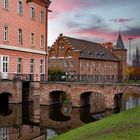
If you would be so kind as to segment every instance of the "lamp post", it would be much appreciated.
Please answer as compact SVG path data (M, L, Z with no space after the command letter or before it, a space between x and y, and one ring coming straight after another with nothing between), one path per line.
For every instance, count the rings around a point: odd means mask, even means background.
M135 39L131 37L129 39L128 37L129 43L129 63L131 66L131 40Z

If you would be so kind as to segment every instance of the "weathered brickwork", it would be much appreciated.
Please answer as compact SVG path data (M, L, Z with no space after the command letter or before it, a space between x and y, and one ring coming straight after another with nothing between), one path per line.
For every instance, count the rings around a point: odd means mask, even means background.
M133 85L109 84L88 84L70 83L50 83L41 83L40 86L40 92L38 89L38 94L40 97L40 104L45 105L49 105L50 103L50 93L54 91L64 91L68 97L68 100L73 103L71 104L74 106L81 106L81 103L80 98L81 94L86 92L87 93L92 92L90 93L95 94L99 93L99 95L96 99L99 98L105 100L105 107L108 108L115 108L114 98L115 96L116 95L120 93L131 93L129 92L140 94L140 90L139 85ZM100 96L101 93L102 96ZM104 95L104 99L103 98ZM95 100L95 96L94 99Z
M3 71L3 67L2 63L3 56L7 56L8 58L8 62L7 66L8 70L8 73L17 73L17 64L18 58L22 58L22 64L21 62L22 67L21 74L30 74L30 59L34 59L34 72L35 76L36 74L40 75L40 61L42 60L44 61L43 66L43 75L47 69L47 58L46 54L47 44L47 26L48 22L46 18L47 18L46 1L38 1L40 0L26 2L28 1L26 0L22 0L22 15L18 14L18 1L16 0L12 1L10 0L8 4L8 9L4 9L3 6L3 1L0 1L0 73L4 73ZM4 41L4 26L8 26L8 40ZM21 29L22 31L22 43L19 44L18 41L19 35L18 30ZM35 19L31 19L31 7L33 7L35 11ZM33 45L31 45L31 33L34 33L34 41ZM41 19L41 10L44 14L44 19L42 22ZM41 45L41 35L43 35L43 44L41 48Z
M127 62L127 51L124 46L122 39L120 34L119 36L117 45L120 44L120 46L113 46L112 44L112 50L109 49L105 46L101 44L88 41L69 37L65 36L62 35L64 34L60 34L60 35L56 40L52 46L49 51L49 64L50 70L53 65L54 67L57 65L66 73L71 75L75 74L82 75L105 75L124 76L124 78L126 74Z
M9 99L9 103L22 103L22 82L18 82L8 81L0 81L0 94L5 93L6 93L10 94Z

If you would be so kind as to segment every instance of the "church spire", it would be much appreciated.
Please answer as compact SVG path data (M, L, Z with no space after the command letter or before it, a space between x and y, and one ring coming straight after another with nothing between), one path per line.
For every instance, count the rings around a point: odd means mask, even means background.
M125 48L121 35L119 31L119 34L118 39L116 45L116 49L125 49Z

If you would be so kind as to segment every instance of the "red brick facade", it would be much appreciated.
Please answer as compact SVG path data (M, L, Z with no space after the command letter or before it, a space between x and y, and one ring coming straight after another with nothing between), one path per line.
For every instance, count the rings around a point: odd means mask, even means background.
M127 51L124 49L114 49L112 50L108 49L103 45L96 43L78 39L68 37L64 36L61 34L57 39L52 46L49 51L49 65L53 65L60 63L63 68L65 72L83 75L115 75L113 76L121 75L125 75L126 71L126 56Z
M47 16L46 1L44 0L29 0L31 1L24 0L20 1L16 0L12 1L8 0L8 6L4 5L4 0L0 2L0 72L2 75L13 74L32 74L36 75L45 74L47 69L47 63L46 52L47 40L45 40L47 37Z

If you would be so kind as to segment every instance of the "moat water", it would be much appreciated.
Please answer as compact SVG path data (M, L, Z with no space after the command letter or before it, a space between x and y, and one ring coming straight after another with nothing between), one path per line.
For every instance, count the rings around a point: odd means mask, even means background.
M90 105L79 108L72 108L70 107L66 109L64 104L59 104L48 106L39 106L39 104L32 102L26 102L22 104L10 104L0 105L0 140L47 140L47 139L66 132L83 125L87 123L95 121L112 114L117 113L121 110L122 111L132 108L138 105L140 105L140 95L130 93L122 95L121 102L120 110L106 110L105 112L98 114L94 114L94 115L90 113Z

